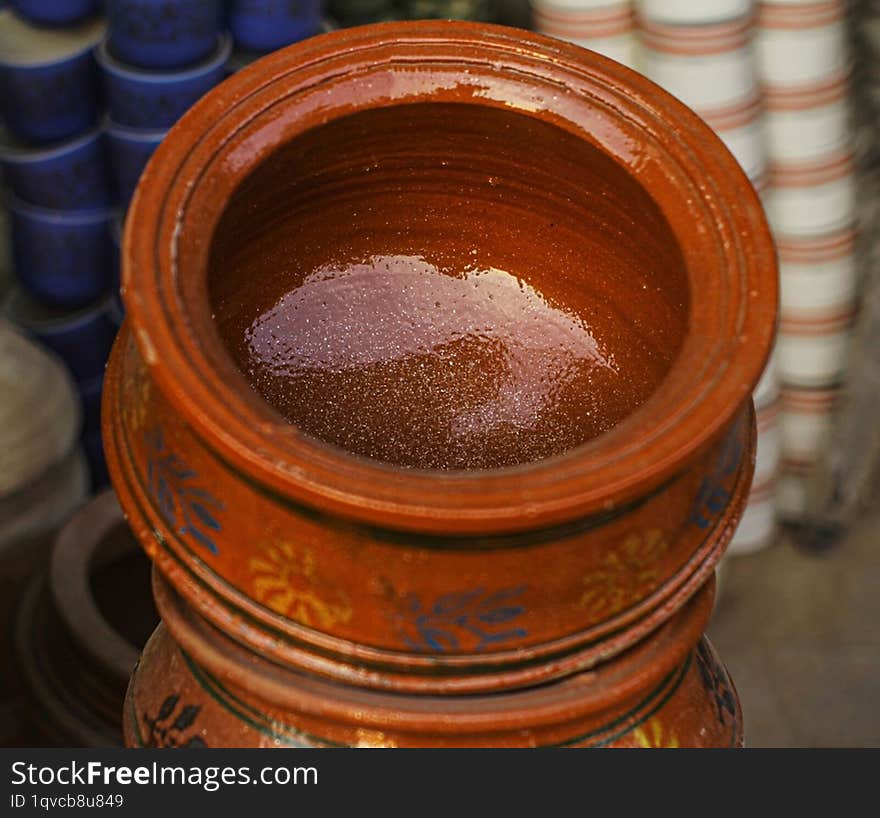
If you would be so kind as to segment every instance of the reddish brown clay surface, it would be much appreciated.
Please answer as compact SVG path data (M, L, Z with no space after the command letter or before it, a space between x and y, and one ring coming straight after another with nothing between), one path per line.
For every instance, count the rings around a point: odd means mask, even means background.
M324 674L384 687L392 682L407 689L465 690L531 683L588 666L646 635L704 582L723 553L743 509L753 468L754 422L750 408L697 463L641 501L564 526L511 535L472 537L431 537L355 525L288 503L249 484L196 440L145 377L133 344L119 345L106 375L105 392L119 396L107 406L112 420L120 404L125 408L113 449L127 459L127 477L114 485L131 523L154 563L209 620L271 657ZM227 522L245 547L228 547ZM124 371L118 371L118 354L125 350ZM161 542L152 535L155 530L170 532ZM209 513L217 528L204 522Z
M192 613L161 580L155 589L164 622L149 642L129 689L124 720L128 746L226 746L249 747L308 746L404 747L409 746L471 747L562 746L727 747L742 744L742 721L735 689L707 640L697 642L711 611L714 583L710 582L651 639L594 671L545 686L514 693L440 699L375 692L322 681L257 659Z
M617 63L563 43L510 29L428 21L339 31L275 53L220 85L189 112L154 154L132 203L123 244L127 328L116 342L104 392L105 441L112 478L136 535L162 573L207 619L258 653L347 683L422 692L477 692L564 677L624 649L671 618L711 572L737 521L752 468L754 436L749 397L768 355L776 312L776 258L758 198L733 158L695 113Z

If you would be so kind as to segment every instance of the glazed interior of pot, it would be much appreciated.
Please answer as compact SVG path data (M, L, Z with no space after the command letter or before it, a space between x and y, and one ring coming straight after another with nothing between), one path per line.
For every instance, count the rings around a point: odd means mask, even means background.
M404 467L433 470L491 469L538 461L583 445L621 422L653 394L675 360L687 330L689 295L682 253L666 220L644 188L616 160L567 131L523 113L466 103L412 103L351 114L305 132L281 147L247 176L227 205L213 237L208 283L213 315L222 340L255 391L302 432L355 454Z

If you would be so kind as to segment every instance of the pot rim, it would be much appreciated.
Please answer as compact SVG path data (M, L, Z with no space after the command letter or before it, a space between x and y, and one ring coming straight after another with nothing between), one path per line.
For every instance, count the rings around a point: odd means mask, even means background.
M498 533L543 527L605 510L642 495L674 476L720 435L758 382L775 332L777 297L775 250L758 195L725 145L693 111L645 78L607 58L568 43L508 27L446 21L380 23L332 32L305 40L259 60L209 92L172 129L149 161L131 204L123 238L123 296L139 352L161 391L205 444L244 478L265 490L359 522L421 532ZM359 457L300 433L252 390L224 347L211 318L206 281L210 239L231 190L273 150L301 132L357 110L427 101L452 101L488 105L537 118L563 128L605 151L637 179L662 209L684 257L690 298L689 325L679 354L655 393L615 428L562 455L514 467L481 471L417 471Z

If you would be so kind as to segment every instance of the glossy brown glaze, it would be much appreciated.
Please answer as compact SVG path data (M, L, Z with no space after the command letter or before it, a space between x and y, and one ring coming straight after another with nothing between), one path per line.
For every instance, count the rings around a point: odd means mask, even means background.
M209 275L211 301L220 334L253 387L299 429L355 453L404 466L426 469L493 469L533 461L572 449L614 426L653 393L680 348L686 324L688 298L682 258L668 224L644 189L611 157L564 130L523 114L467 104L421 104L392 106L346 116L302 134L261 163L234 194L215 233Z
M514 535L429 536L355 524L289 502L250 483L199 442L150 381L125 326L105 377L106 417L115 432L107 447L112 469L121 462L125 476L114 483L136 535L156 565L208 620L263 654L335 679L356 676L361 684L426 692L460 692L530 684L590 666L645 636L702 584L722 555L743 510L753 470L755 440L752 407L745 406L726 434L694 464L650 495L565 526L544 527Z

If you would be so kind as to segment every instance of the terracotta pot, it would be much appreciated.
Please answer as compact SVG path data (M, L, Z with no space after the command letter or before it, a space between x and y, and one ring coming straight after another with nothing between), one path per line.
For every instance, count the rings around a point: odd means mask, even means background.
M406 696L336 684L265 661L246 650L199 617L157 576L154 590L164 623L149 640L128 692L124 720L127 747L151 747L427 747L675 747L742 746L742 718L734 686L702 632L712 611L714 580L657 632L656 636L593 671L522 691L445 698Z
M604 58L548 38L503 28L426 21L337 31L277 52L236 74L197 104L159 146L134 196L123 241L123 287L127 318L108 367L103 410L108 466L133 530L161 573L206 620L257 653L320 676L399 691L477 693L563 679L623 651L659 627L706 581L733 531L751 475L754 442L749 395L763 368L775 326L776 274L773 248L757 196L734 159L699 117L645 79ZM316 358L299 388L288 376L292 360L272 359L272 333ZM410 343L453 352L399 356L417 365L396 366L393 348L411 352ZM522 421L515 434L495 433L493 414ZM579 368L583 332L592 339L588 378ZM468 348L469 321L485 319L489 329ZM271 311L290 296L306 318ZM509 350L514 372L505 369L496 350ZM364 370L363 349L379 363ZM270 354L250 355L265 340Z
M16 664L30 703L31 741L39 745L102 747L122 745L121 717L124 692L141 649L158 618L150 598L147 564L126 526L114 495L108 490L88 503L65 525L53 545L47 573L40 572L30 583L20 603L15 629Z

